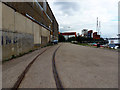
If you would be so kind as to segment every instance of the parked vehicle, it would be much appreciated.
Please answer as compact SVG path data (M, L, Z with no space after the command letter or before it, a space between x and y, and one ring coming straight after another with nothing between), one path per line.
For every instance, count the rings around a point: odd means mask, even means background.
M58 40L53 40L52 43L54 44L58 44Z
M105 47L102 45L100 45L100 47Z
M107 48L108 46L106 43L105 45L101 45L101 47L103 47Z
M92 43L91 45L98 45L96 43Z
M116 45L114 44L109 44L109 48L115 48Z
M79 42L75 41L71 41L72 43L77 44Z
M120 47L118 46L113 47L116 49L117 49Z
M97 44L95 43L93 43L93 46L97 46Z

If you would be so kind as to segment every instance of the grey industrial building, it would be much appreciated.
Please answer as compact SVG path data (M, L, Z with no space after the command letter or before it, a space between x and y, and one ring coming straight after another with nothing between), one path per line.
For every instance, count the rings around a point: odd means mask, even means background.
M36 2L0 2L0 57L1 57L0 59L3 60L10 58L13 56L17 56L18 55L23 54L29 51L45 45L51 41L55 39L58 39L58 27L59 27L54 15L48 3L49 2L38 2L34 1Z

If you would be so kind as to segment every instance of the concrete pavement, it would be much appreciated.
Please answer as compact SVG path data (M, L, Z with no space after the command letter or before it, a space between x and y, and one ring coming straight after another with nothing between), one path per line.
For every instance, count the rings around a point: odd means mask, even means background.
M119 53L108 50L105 50L97 48L88 47L72 44L68 43L64 43L59 49L56 54L56 64L58 72L59 75L63 85L66 88L117 88L118 86L118 54Z
M19 76L23 71L26 67L36 56L47 48L49 48L47 47L45 48L43 48L39 50L33 51L35 52L30 53L18 58L12 60L4 63L2 66L2 88L12 88L15 83L17 80Z
M114 51L107 50L96 48L82 46L68 43L62 43L61 47L58 50L55 57L57 70L60 78L62 82L64 88L117 88L118 86L118 53ZM53 46L36 59L36 61L34 62L29 70L25 76L19 88L56 88L56 86L53 74L52 67L52 56L55 50L59 45L54 45L56 46ZM18 58L11 61L7 62L3 64L3 78L2 76L3 82L3 88L11 88L14 84L19 76L28 64L29 63L34 59L36 55L46 49L47 48L42 48L42 49L35 51L31 53Z
M26 74L24 79L21 84L19 88L56 88L55 79L54 81L52 66L52 56L55 50L58 46L59 45L57 45L53 47L48 50L47 51L37 58L37 59L31 67L27 74Z

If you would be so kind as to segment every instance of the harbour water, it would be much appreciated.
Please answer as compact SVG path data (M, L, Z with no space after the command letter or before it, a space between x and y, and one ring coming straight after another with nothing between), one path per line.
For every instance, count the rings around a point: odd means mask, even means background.
M109 44L112 43L120 43L120 40L109 40Z

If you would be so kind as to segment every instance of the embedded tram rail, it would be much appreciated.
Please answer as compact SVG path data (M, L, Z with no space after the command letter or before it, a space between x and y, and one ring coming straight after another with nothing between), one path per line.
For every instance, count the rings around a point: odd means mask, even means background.
M3 66L3 89L5 88L16 89L16 90L24 88L55 88L59 90L63 90L66 88L114 88L118 87L118 77L116 77L118 74L117 70L118 62L117 58L118 54L117 52L95 48L88 47L67 43L55 45L50 47L47 47L24 56L14 60L11 61L13 62L6 62ZM102 83L98 83L101 82L102 80ZM81 77L83 78L78 78Z
M36 56L27 66L23 72L19 77L15 84L14 83L13 89L16 88L16 89L19 88L20 85L25 76L26 72L27 73L31 66L40 55L44 53L47 49L45 49L45 50Z
M27 66L22 73L22 75L21 73L18 79L15 83L13 87L12 88L12 89L16 89L17 90L21 84L23 80L25 77L25 76L30 69L32 65L36 60L37 58L41 56L44 52L51 48L52 47L50 47L46 49L36 56ZM57 51L60 47L62 45L59 45L55 50L52 57L52 67L53 73L54 77L53 75L56 85L56 88L62 90L63 90L63 86L60 79L56 68L55 61L55 55Z
M64 90L62 83L58 74L58 73L55 62L55 56L57 51L60 47L61 45L54 51L52 61L52 65L54 77L56 83L56 87L60 90Z

